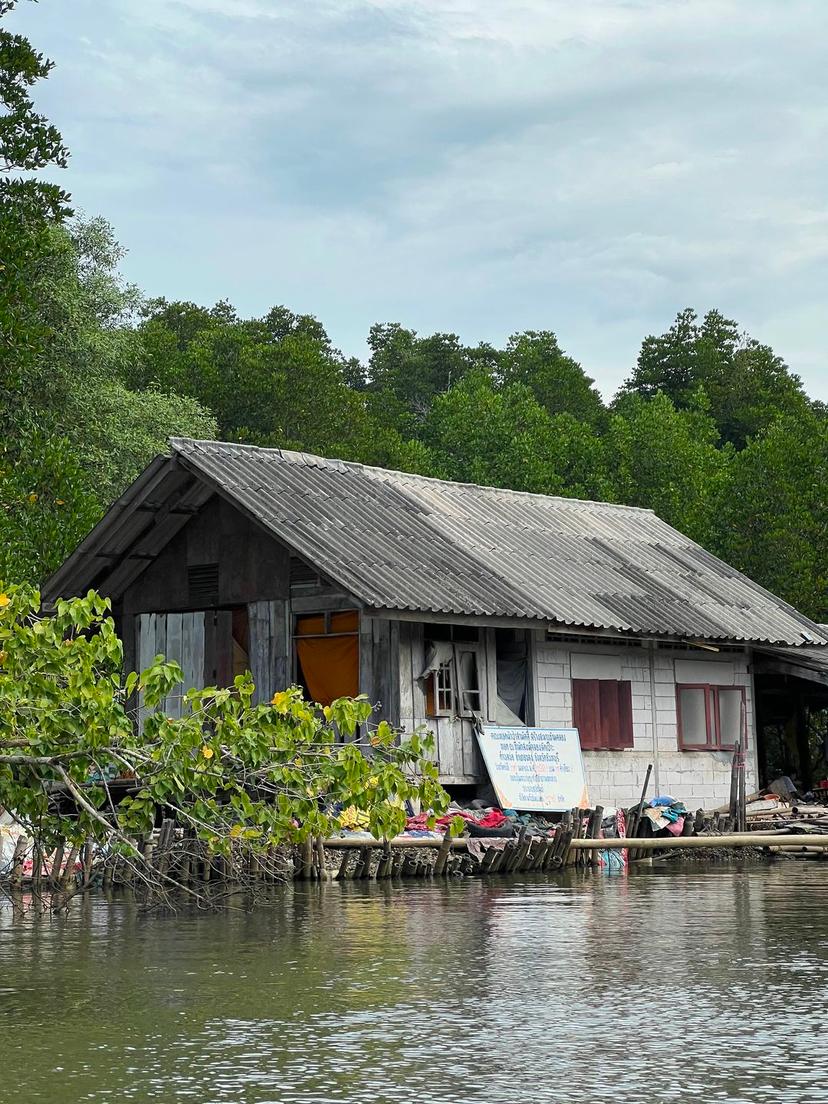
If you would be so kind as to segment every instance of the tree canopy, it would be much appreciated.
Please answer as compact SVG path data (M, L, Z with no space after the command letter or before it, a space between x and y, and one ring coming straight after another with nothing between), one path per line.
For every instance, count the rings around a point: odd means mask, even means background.
M0 29L0 288L0 571L15 582L41 582L172 434L211 437L300 450L443 477L566 496L595 498L646 506L815 618L827 619L824 464L826 451L825 406L810 399L781 355L716 310L683 309L663 333L644 337L636 363L616 397L603 397L585 368L548 328L512 334L503 345L467 344L455 333L421 334L396 321L370 327L365 362L338 351L319 319L278 303L258 317L244 317L225 299L211 306L147 296L120 276L123 251L104 219L69 219L69 196L31 173L64 165L68 155L57 129L34 108L34 90L53 65L22 38ZM15 4L0 0L0 19Z

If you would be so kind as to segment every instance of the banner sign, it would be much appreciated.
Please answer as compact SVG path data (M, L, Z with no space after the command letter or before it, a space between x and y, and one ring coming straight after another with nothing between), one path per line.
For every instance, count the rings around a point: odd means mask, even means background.
M477 732L478 742L496 794L501 807L522 811L559 812L577 807L586 808L589 804L578 730L574 728L505 727L484 725Z

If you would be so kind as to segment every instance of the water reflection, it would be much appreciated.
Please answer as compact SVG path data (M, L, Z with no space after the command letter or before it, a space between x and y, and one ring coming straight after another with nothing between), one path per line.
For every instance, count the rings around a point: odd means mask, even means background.
M828 966L828 881L824 864L788 862L773 866L644 868L622 878L574 874L566 881L537 878L421 885L313 885L275 894L271 906L256 913L184 914L174 918L143 918L125 901L89 900L66 918L19 922L0 909L0 1049L3 1093L18 1104L34 1101L162 1101L381 1104L392 1101L473 1102L633 1100L815 1103L826 1100L823 1017Z

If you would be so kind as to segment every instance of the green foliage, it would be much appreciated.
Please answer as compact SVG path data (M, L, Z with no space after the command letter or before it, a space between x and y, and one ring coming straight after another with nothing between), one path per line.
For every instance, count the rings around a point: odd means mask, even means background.
M441 813L449 803L429 758L430 740L419 733L403 740L386 722L370 725L372 706L364 697L339 699L325 708L306 702L296 686L277 693L269 704L253 705L254 687L249 674L237 677L233 687L192 690L185 693L180 717L171 718L157 708L182 680L179 666L158 656L147 670L122 677L123 653L106 600L92 592L82 599L59 602L53 617L39 615L39 594L28 587L0 587L0 805L13 810L45 852L64 840L96 839L134 850L134 842L148 834L161 810L173 810L177 822L220 853L241 847L257 850L331 832L336 824L336 805L348 805L366 814L375 838L394 836L406 823L402 802L410 797ZM101 781L116 774L137 779L134 795L113 805ZM128 705L138 690L147 711L140 737ZM56 790L71 798L69 803L56 801Z
M483 368L472 368L460 383L434 401L423 431L440 473L449 478L540 493L587 497L606 497L610 490L601 441L595 437L592 430L567 413L552 416L540 405L529 387L520 383L508 384L498 389L490 374Z
M25 374L37 360L46 329L32 288L33 276L47 244L48 227L68 214L68 196L55 184L18 175L51 166L64 167L68 156L57 130L35 111L31 95L32 85L49 74L53 64L35 51L25 38L0 27L0 171L0 391L10 405L18 405L18 391ZM16 7L16 0L0 0L0 20ZM0 432L7 433L7 419L0 415Z
M66 438L48 435L33 427L24 450L0 447L0 579L27 580L53 572L93 526L100 515L99 500L90 487L73 446Z
M613 458L618 501L650 508L666 521L699 542L710 546L714 533L717 497L728 474L731 449L717 449L718 434L714 424L703 408L703 396L699 396L700 407L678 410L665 394L658 392L652 400L647 400L638 395L626 395L616 403L608 434L608 449Z
M0 469L0 531L7 539L0 558L6 578L34 582L44 579L79 541L109 504L156 454L164 450L169 435L215 436L213 416L188 397L154 390L139 393L127 389L120 375L134 374L144 354L140 337L130 324L143 304L139 292L120 278L117 267L123 254L104 220L77 221L70 226L44 225L21 276L26 296L17 301L16 318L33 338L25 349L18 343L3 360L5 385L0 405L4 457ZM57 499L65 504L54 510Z
M723 317L718 311L708 311L700 325L695 312L689 308L679 313L671 329L664 335L647 337L643 343L636 368L624 389L648 399L662 392L680 409L694 406L699 389L703 389L710 403L710 412L723 441L742 449L750 438L768 428L778 416L804 416L809 407L799 379L770 348L740 333L736 323Z
M52 166L65 167L69 156L58 130L35 110L30 91L38 80L46 78L53 67L53 63L34 50L27 39L0 27L0 103L4 110L0 117L0 172L8 174L18 171L27 172ZM65 217L68 213L68 195L55 184L24 177L4 175L0 180L0 208L14 208L25 213L28 218L36 222ZM17 4L17 0L0 0L0 20L10 13Z
M573 418L590 426L601 427L606 423L606 409L593 381L576 361L562 352L554 334L549 331L536 332L528 331L510 337L505 353L501 360L501 369L504 382L522 384L530 389L539 403L550 415L567 414Z
M390 420L371 405L373 397L348 384L348 379L359 381L354 365L333 348L322 326L311 316L294 314L283 307L274 307L261 319L241 320L226 302L207 311L190 303L158 303L140 329L145 355L126 379L134 387L159 387L190 397L217 414L219 435L224 438L262 445L322 453L342 458L418 471L430 468L430 459L420 443L404 439Z
M461 381L468 367L467 351L463 349L457 336L452 334L436 334L423 338L418 337L415 331L406 329L397 323L372 325L367 342L371 352L368 370L371 390L387 395L387 401L396 401L401 428L413 431L413 427L426 416L436 396L444 393Z
M806 417L780 419L733 458L731 478L719 495L719 527L715 543L726 559L820 623L828 620L828 421L814 415Z

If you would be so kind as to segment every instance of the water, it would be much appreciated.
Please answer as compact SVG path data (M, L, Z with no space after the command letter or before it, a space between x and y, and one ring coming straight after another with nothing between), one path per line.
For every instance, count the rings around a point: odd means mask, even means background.
M68 919L18 922L0 910L0 1100L12 1102L197 1102L386 1104L392 1102L513 1104L517 1102L676 1101L812 1104L828 1100L828 865L782 861L775 866L656 866L622 874L398 885L337 884L286 889L256 914L197 914L148 918L123 901L79 903Z

